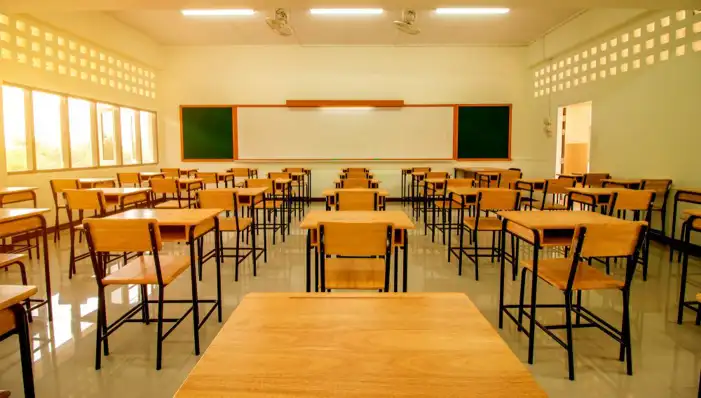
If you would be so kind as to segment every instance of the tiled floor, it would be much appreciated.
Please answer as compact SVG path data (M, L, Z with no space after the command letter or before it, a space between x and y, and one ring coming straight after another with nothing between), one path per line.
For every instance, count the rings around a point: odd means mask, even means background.
M103 370L94 371L95 344L96 288L89 260L78 263L78 275L70 281L67 276L68 240L65 234L51 258L55 319L52 325L46 322L45 311L39 311L31 328L33 336L37 397L171 397L197 361L193 353L192 328L189 318L164 342L164 369L155 371L155 325L127 324L110 337L111 355L103 360ZM679 265L668 263L665 249L655 245L650 259L650 278L646 283L636 278L632 291L632 323L634 376L627 376L623 364L617 361L618 345L597 329L580 329L575 331L576 382L567 380L566 352L542 332L537 333L535 365L529 367L542 387L553 397L696 397L701 365L701 327L695 326L690 311L683 326L675 324ZM446 262L446 247L423 235L422 228L411 235L409 291L457 291L466 293L496 327L498 299L498 273L494 265L485 260L480 268L480 282L475 282L472 264L466 263L464 276L458 277L455 264ZM233 282L232 260L228 259L223 268L223 297L225 322L246 293L254 291L304 291L304 234L294 227L286 242L276 244L270 251L267 264L260 265L257 278L252 277L249 264L243 267L240 282ZM22 397L19 359L16 337L0 342L0 389L12 390L14 396ZM619 325L621 310L620 293L585 294L584 303L611 322ZM108 290L108 317L114 318L128 307L128 303L138 297L138 288ZM500 333L521 360L526 361L527 341L508 321ZM201 296L213 296L215 290L213 264L206 264L205 279L200 285ZM167 289L168 297L189 296L189 277L185 275ZM212 317L201 331L202 345L205 350L221 326ZM701 291L701 267L696 262L691 269L692 291ZM539 291L539 302L549 299L560 303L561 294L544 286ZM0 284L18 283L18 273L0 271ZM540 311L540 318L557 321L563 317L560 311ZM31 265L31 282L41 284L42 267ZM507 290L509 299L515 299L516 286L509 283ZM185 251L185 245L170 245L168 251ZM167 312L176 316L182 309L171 307Z

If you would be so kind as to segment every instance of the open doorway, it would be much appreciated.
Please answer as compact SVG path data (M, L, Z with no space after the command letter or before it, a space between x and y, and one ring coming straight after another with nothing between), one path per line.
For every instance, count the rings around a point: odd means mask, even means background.
M564 106L558 109L557 138L556 161L556 174L583 174L589 172L589 161L591 137L592 105L592 101Z

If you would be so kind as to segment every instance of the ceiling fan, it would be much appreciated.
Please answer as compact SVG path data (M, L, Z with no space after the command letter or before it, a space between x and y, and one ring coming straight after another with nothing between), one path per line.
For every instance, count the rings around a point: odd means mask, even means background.
M417 27L414 24L416 20L416 14L415 10L411 9L407 9L402 11L402 19L393 21L393 23L399 31L412 35L416 35L422 31Z
M273 18L268 17L266 20L267 25L274 31L282 36L291 36L294 32L293 28L288 24L289 20L287 12L282 8L277 8L275 11L275 17Z

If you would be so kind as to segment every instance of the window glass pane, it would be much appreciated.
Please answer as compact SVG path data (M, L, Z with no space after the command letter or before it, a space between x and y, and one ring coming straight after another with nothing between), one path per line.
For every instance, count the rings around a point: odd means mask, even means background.
M71 167L77 168L94 166L93 162L92 135L91 127L92 123L91 116L91 102L83 100L70 98L68 100L68 111L71 155Z
M134 110L127 108L120 108L122 150L123 164L134 164L138 163L136 146L137 142L136 131L136 113Z
M3 104L3 121L7 172L28 170L26 131L25 115L24 90L19 88L7 86L2 86Z
M110 105L98 103L97 106L99 152L100 158L100 165L116 165L115 119L115 109Z
M34 129L36 160L36 169L40 170L51 169L58 169L63 168L63 160L61 136L61 97L57 95L36 91L32 91L33 103Z
M142 163L151 163L155 162L155 136L154 138L155 131L154 127L155 121L154 113L141 111L140 114L140 123L142 146Z

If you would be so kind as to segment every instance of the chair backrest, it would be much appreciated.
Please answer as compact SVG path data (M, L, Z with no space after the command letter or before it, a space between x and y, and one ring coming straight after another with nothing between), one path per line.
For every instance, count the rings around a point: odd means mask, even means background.
M345 173L345 177L346 179L351 178L361 178L365 179L369 177L367 172L363 170L364 171L349 171Z
M54 179L50 180L50 184L52 192L56 199L59 195L57 195L67 189L79 189L80 187L78 179Z
M141 177L140 173L117 173L117 175L118 183L120 187L124 186L124 184L132 184L138 186L142 185L141 184Z
M370 188L371 182L371 180L363 178L349 178L341 180L342 187L345 188Z
M613 196L613 204L610 210L612 216L615 211L621 210L642 211L646 211L650 210L655 198L655 192L652 190L636 190L624 189L615 192Z
M300 173L305 171L305 169L301 167L290 167L286 168L283 168L283 172L287 172L292 173L300 172Z
M179 178L180 176L180 169L178 168L160 168L161 172L165 175L165 177L175 178Z
M585 173L583 181L583 186L588 187L601 187L604 179L609 179L610 175L607 173Z
M435 178L440 178L445 179L449 178L449 173L444 171L438 171L434 172L427 172L425 177L428 179Z
M228 170L234 174L234 177L241 177L248 178L249 176L249 169L247 168L232 168Z
M571 188L575 186L577 180L570 178L559 178L555 179L546 179L544 186L544 195L551 194L568 194L569 192L566 188Z
M179 194L178 183L178 179L168 178L151 178L150 183L151 189L154 194Z
M431 171L431 167L414 167L413 169L412 167L412 172L429 172Z
M88 233L88 243L91 249L97 252L145 252L154 250L159 251L162 247L162 243L158 223L156 219L128 219L90 218L85 221L86 229ZM153 232L153 236L156 240L152 240L151 229Z
M655 206L661 209L665 203L667 199L673 181L670 179L643 179L641 185L641 189L653 190L656 193L655 198Z
M479 191L477 206L478 211L493 211L514 210L518 210L519 192L515 190L499 189L485 189Z
M470 178L457 178L453 179L448 179L447 182L447 186L448 188L453 187L473 187L475 183L475 180Z
M203 190L197 191L198 203L200 208L220 209L228 211L236 210L238 202L236 193L228 190L222 190L211 189L207 190Z
M291 177L290 173L288 172L269 172L268 174L268 178L271 179L290 179Z
M391 236L391 226L387 224L371 223L329 222L331 223L322 223L320 227L322 250L325 255L356 256L382 256L386 255L389 249L389 244Z
M335 203L336 205L336 210L343 211L370 211L377 210L378 198L377 192L369 191L337 191Z
M512 169L500 173L498 183L498 187L505 188L514 189L516 182L522 178L522 174L520 170L510 170Z
M81 190L77 189L67 189L62 192L66 198L67 208L70 217L72 211L80 211L91 210L96 211L100 214L104 214L106 207L106 201L103 192L99 190L85 189Z
M218 182L218 176L216 172L197 172L196 174L196 178L202 179L203 184L217 184Z
M275 184L274 183L274 179L255 179L249 178L245 180L245 186L249 188L268 188L269 190L266 194L271 194L274 189Z
M344 173L355 172L366 173L370 171L366 168L352 167L350 167L343 170Z

